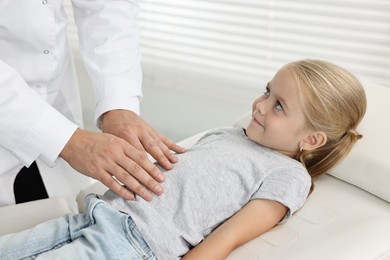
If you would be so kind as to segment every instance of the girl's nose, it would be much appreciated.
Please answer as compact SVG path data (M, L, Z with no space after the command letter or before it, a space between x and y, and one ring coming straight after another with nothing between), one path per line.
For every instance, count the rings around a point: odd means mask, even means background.
M266 100L259 102L256 104L256 108L259 112L260 114L264 116L265 114L266 116Z

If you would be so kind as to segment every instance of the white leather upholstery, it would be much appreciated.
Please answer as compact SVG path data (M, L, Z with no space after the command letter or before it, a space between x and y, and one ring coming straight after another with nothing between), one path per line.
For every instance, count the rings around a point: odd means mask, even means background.
M319 260L363 260L374 259L379 260L390 259L390 204L353 185L347 183L329 175L324 175L315 182L316 187L303 208L285 223L240 247L229 256L228 260L255 259L280 260L310 260L314 259Z
M10 206L0 207L0 214L1 218L0 225L0 236L6 234L20 231L34 226L47 220L53 219L68 213L73 213L66 199L60 198L50 198L41 200L14 205Z

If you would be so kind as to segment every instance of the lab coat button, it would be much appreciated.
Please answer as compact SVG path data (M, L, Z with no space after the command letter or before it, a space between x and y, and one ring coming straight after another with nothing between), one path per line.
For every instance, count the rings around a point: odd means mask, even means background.
M46 5L44 4L47 4L48 1L47 0L43 0L42 3L42 4Z
M45 54L49 54L49 50L46 49L42 52Z

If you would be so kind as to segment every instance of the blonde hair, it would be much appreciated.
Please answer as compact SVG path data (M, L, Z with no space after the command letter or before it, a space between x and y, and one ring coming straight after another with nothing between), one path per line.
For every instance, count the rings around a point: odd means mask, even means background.
M318 177L326 172L349 153L353 146L362 136L355 130L365 114L366 108L366 98L364 90L361 84L352 74L340 67L329 62L318 60L300 60L286 65L285 67L291 71L298 84L299 97L305 118L306 127L311 130L324 132L327 136L327 141L325 145L313 150L304 150L297 153L297 159L304 164L312 178Z

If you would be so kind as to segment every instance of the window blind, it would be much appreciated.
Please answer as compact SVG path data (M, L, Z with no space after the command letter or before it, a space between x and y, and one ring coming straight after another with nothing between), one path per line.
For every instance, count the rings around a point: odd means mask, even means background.
M276 0L270 1L250 0L139 0L141 11L138 19L141 30L141 45L145 83L185 91L207 91L207 95L219 95L222 91L227 96L253 99L253 91L258 91L259 86L270 80L279 67L291 61L304 58L316 58L329 60L346 68L359 77L390 87L390 1L368 0ZM75 33L75 29L70 29L70 33ZM77 39L71 35L71 40Z

